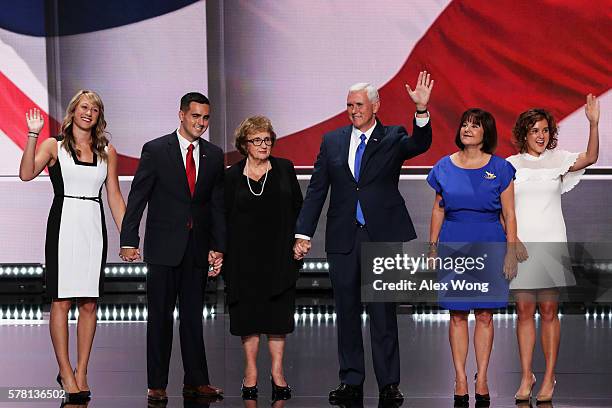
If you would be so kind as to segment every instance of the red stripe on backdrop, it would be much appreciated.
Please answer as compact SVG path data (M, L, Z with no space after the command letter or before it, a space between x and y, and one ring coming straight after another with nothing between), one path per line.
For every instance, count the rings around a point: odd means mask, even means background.
M49 137L51 128L54 130L59 128L59 124L54 120L48 116L47 112L33 101L14 84L14 83L0 71L0 129L23 150L27 141L27 134L28 130L25 118L25 114L29 109L38 108L41 112L45 121L45 126L41 132L38 141L40 143Z
M27 126L25 118L25 114L29 109L38 108L41 112L45 121L45 125L38 140L38 145L52 134L58 134L60 127L60 123L53 118L32 100L6 76L0 71L0 129L23 150L27 141ZM133 175L138 165L138 159L118 154L118 175Z
M512 125L519 113L531 107L538 106L549 108L559 121L583 105L587 92L600 95L612 87L612 24L612 0L602 0L586 4L581 0L552 0L537 2L509 0L475 0L471 1L452 1L417 44L397 75L380 89L382 103L380 117L383 123L409 125L414 107L405 92L403 84L408 81L413 85L420 70L428 70L436 80L430 107L435 142L429 151L405 163L411 165L432 165L443 156L456 150L454 138L461 112L471 107L480 107L491 112L496 118L500 140L497 154L503 157L516 153L510 138ZM345 113L341 113L314 126L279 139L273 154L292 159L296 165L312 165L318 152L321 136L326 132L349 123ZM231 153L227 157L234 161L237 156Z

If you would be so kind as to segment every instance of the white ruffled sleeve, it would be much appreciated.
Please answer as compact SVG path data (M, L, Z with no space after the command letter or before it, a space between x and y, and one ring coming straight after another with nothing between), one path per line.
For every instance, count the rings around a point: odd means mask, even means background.
M562 194L568 192L574 188L580 181L585 172L585 169L570 172L569 170L574 164L578 158L580 153L573 153L565 151L558 151L563 154L562 166L559 169L559 174L561 175L562 185Z

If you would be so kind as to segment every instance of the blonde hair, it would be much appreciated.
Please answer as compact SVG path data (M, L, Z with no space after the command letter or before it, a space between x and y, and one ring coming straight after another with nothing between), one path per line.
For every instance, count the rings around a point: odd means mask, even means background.
M107 161L107 155L105 148L109 142L106 130L107 123L104 117L104 106L101 98L96 92L89 90L79 90L72 98L68 104L61 128L61 134L64 139L63 146L69 154L76 152L77 157L80 156L80 151L76 146L75 139L72 130L74 116L76 108L82 98L86 98L98 107L99 111L98 119L91 135L92 140L91 144L91 148L94 153L103 160Z

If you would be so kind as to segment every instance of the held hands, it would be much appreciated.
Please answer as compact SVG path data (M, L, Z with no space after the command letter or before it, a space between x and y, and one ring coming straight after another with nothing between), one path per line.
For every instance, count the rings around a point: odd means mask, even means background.
M588 94L586 98L585 113L588 120L592 124L598 124L600 115L600 105L597 97L592 94Z
M427 106L431 93L434 84L434 80L430 79L430 74L425 71L421 71L418 76L417 83L414 89L414 91L406 82L405 86L408 94L416 106L417 110L426 110Z
M208 274L209 277L215 277L220 274L223 261L223 253L210 250L208 256L209 269Z
M132 262L140 259L140 253L138 248L121 248L120 251L119 255L122 260L128 262Z
M311 247L311 242L308 240L300 238L296 238L293 250L294 250L294 259L299 260L303 259L304 257L309 251Z
M26 112L26 120L28 128L28 132L38 135L42 129L44 125L44 119L38 108L34 108Z

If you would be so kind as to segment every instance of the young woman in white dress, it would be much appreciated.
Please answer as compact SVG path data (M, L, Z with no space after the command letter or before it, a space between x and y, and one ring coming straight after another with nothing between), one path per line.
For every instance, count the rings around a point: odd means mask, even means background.
M558 317L559 288L576 284L571 272L565 224L561 206L561 195L570 190L578 183L585 168L597 161L599 148L598 124L599 118L599 104L595 96L589 94L586 99L585 113L590 125L589 137L586 152L574 153L556 149L558 128L552 115L544 109L531 109L520 114L513 129L513 135L521 153L507 159L516 168L515 193L515 205L519 240L525 244L529 258L519 265L517 276L511 281L510 288L515 298L518 316L517 335L522 371L522 380L514 398L519 402L530 400L533 387L536 381L532 368L533 353L536 341L535 312L537 306L541 317L541 340L546 366L540 389L537 396L537 402L552 401L555 383L555 371L560 339L560 323Z
M96 313L97 299L100 295L107 248L106 230L101 195L102 186L106 185L108 203L116 226L120 228L126 207L120 190L117 172L117 153L106 137L103 102L100 97L93 91L79 91L72 99L67 108L60 135L56 138L48 138L37 147L37 138L45 123L39 109L31 109L26 115L28 130L28 140L22 157L19 174L22 181L29 181L38 176L47 165L54 192L54 197L48 219L45 250L47 294L52 298L49 327L54 350L59 367L57 380L71 399L87 399L91 394L87 381L87 367L96 328ZM77 364L74 372L69 359L68 342L68 314L73 298L77 299L79 315L77 329Z

